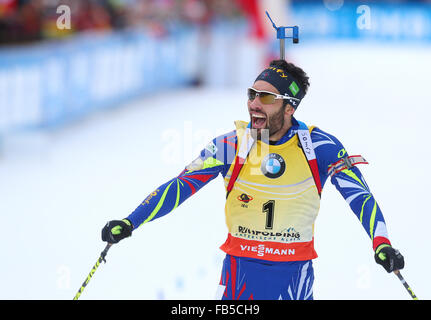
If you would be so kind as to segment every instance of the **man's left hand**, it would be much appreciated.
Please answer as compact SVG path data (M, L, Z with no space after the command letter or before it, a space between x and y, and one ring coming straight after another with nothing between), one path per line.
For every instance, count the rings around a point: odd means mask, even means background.
M375 259L376 263L382 265L385 270L389 273L394 271L399 270L404 268L404 258L398 250L393 248L390 244L381 244L376 248L375 253Z

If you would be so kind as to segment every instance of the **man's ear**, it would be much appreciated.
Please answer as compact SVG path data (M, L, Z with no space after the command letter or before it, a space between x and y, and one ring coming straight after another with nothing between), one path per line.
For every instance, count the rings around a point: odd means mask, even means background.
M285 114L290 116L294 116L293 115L295 112L296 111L295 108L294 108L289 104L287 104L285 110Z

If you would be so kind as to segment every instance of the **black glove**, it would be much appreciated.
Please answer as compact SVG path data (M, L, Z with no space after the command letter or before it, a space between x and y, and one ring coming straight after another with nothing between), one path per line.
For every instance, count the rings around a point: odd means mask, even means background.
M103 241L110 243L117 243L121 240L127 237L130 237L132 233L133 227L130 221L126 219L121 220L117 220L109 221L103 228L101 234Z
M394 271L399 270L404 268L404 258L397 249L394 249L391 245L387 244L381 244L376 248L375 255L375 260L378 264L382 265L385 270L389 273Z

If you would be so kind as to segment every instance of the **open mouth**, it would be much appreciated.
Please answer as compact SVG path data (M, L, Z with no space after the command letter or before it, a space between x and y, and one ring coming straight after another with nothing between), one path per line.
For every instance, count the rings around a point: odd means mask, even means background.
M251 114L252 128L257 129L261 129L265 128L266 124L266 116L261 114Z

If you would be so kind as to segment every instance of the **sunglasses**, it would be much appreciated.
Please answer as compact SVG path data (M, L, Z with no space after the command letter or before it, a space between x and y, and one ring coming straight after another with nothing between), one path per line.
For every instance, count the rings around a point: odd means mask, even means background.
M300 101L300 99L295 98L291 97L286 94L282 95L267 91L260 91L250 87L247 90L247 95L249 100L252 101L258 96L262 104L274 104L276 99L283 99L293 101Z

